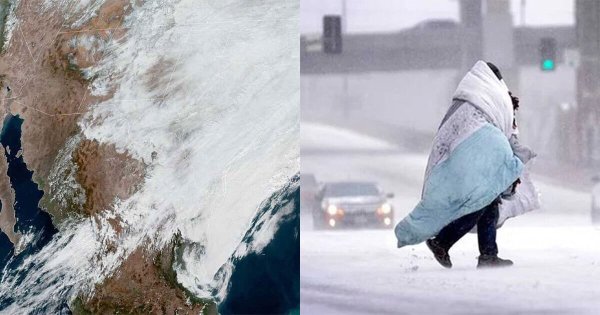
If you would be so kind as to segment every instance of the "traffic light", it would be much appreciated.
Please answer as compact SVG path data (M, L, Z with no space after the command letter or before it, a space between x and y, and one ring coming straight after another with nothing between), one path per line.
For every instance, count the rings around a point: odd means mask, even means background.
M342 39L341 20L341 16L337 15L327 15L323 17L323 50L325 53L338 54L342 52Z
M542 71L551 71L555 70L556 66L556 53L557 47L555 39L550 37L544 37L546 38L541 38L540 43L540 65Z

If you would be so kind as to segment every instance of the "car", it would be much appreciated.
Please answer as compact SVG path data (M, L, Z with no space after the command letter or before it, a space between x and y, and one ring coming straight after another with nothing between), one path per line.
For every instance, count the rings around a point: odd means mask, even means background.
M317 205L316 196L319 189L319 185L315 176L315 175L308 173L300 173L300 207L302 212L309 212L313 210Z
M594 185L592 189L592 196L591 215L591 219L593 224L600 225L600 174L598 174L592 177L592 181L594 182Z
M331 182L323 184L317 195L320 205L312 211L314 229L333 229L347 227L368 227L391 228L394 221L394 210L392 204L388 202L388 198L393 198L393 193L389 193L385 194L376 183L370 182L355 182L346 181L342 182Z

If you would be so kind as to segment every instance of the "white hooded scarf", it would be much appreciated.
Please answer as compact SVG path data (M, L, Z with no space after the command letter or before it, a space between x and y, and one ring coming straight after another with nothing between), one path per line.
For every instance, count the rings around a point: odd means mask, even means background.
M503 80L499 80L494 73L485 62L480 60L472 67L459 84L452 98L466 101L474 105L490 118L492 123L498 128L509 138L513 132L513 120L514 116L512 102L508 92L508 88Z

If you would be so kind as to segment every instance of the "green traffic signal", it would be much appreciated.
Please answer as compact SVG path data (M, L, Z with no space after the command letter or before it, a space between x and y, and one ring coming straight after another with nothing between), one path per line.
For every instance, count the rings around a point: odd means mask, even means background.
M557 54L557 42L555 38L551 37L544 37L540 39L539 50L540 54L541 68L542 71L554 71L556 67L555 61Z
M550 59L544 59L542 63L542 70L546 71L553 70L554 70L555 66L554 60Z

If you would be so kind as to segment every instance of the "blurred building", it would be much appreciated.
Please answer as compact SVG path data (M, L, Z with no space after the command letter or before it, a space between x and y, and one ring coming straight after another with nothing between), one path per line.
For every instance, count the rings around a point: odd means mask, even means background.
M460 15L462 22L432 21L422 23L412 28L393 33L369 34L343 34L343 52L336 54L326 54L321 50L319 37L302 36L301 41L301 99L303 119L321 121L344 125L410 144L419 149L428 148L431 138L448 106L457 83L474 61L481 58L496 63L505 74L507 84L521 99L522 106L519 114L522 136L526 142L533 143L540 153L558 160L575 160L573 156L564 153L565 146L574 142L568 127L572 125L578 97L577 86L578 44L576 28L572 26L550 27L513 27L507 0L489 0L483 9L480 1L462 0ZM552 71L540 71L539 44L544 36L556 39L556 69Z

